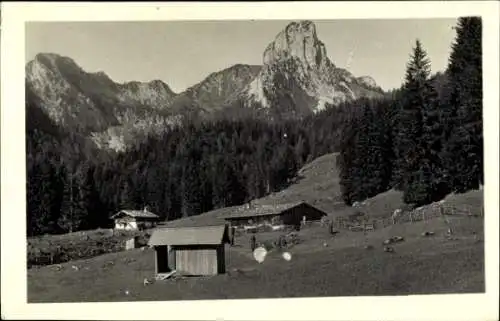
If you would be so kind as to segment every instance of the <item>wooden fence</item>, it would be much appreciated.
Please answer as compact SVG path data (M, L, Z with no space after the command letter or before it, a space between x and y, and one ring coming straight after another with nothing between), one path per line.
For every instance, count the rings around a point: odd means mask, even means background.
M321 225L333 224L333 227L337 229L348 229L352 231L364 231L387 227L391 225L405 223L410 223L429 220L438 217L457 216L480 217L484 217L484 208L481 208L479 212L473 207L464 205L460 207L440 204L438 205L432 204L432 205L422 207L409 211L403 212L399 215L385 218L370 219L360 215L361 219L357 221L353 221L346 217L338 217L329 222L322 221Z

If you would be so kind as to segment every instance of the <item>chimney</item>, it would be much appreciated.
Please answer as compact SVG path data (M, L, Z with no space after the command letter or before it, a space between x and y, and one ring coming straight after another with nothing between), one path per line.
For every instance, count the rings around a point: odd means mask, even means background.
M149 211L148 210L148 206L146 205L143 210L145 212Z

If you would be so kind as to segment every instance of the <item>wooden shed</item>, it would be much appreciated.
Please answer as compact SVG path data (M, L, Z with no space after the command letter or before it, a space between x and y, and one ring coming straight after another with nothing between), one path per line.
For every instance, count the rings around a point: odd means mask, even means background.
M292 203L277 204L269 205L254 205L250 204L229 212L220 216L230 223L233 226L241 226L252 223L253 224L260 224L264 223L273 224L282 224L292 226L299 226L304 219L308 221L316 221L327 215L326 213L315 207L303 201Z
M225 273L225 244L229 242L228 228L225 224L220 226L190 227L164 228L160 228L154 231L149 241L149 245L154 247L155 251L155 274L165 274L175 270L177 274L192 276L203 276L220 274Z

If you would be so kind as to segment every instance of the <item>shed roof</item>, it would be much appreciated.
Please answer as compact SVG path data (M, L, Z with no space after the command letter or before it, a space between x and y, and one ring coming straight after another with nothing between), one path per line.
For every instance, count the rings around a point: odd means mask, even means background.
M224 225L220 225L216 226L194 227L158 228L152 234L149 241L149 245L155 246L162 245L216 245L227 241L227 227Z
M226 222L221 216L225 214L228 214L240 207L238 206L234 206L232 207L228 207L216 209L198 215L186 217L164 222L163 223L165 227L200 227L205 226L224 225Z
M226 219L233 218L237 218L261 216L272 215L276 215L281 213L285 211L306 203L302 201L297 202L267 205L256 205L246 206L244 205L230 212L227 212L218 217Z
M113 219L124 215L136 218L138 217L143 218L159 218L159 216L150 212L146 210L122 210L120 211L111 217Z

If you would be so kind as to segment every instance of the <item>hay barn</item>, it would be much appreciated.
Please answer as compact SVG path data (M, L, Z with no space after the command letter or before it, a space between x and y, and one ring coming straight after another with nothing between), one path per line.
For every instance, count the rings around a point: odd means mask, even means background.
M300 226L304 218L308 221L317 221L328 214L307 203L300 201L302 202L268 205L256 205L248 204L221 216L223 218L233 226L239 227L251 224L268 224L277 225Z
M165 274L175 270L177 274L191 276L205 276L225 273L226 268L225 259L225 244L229 242L228 228L225 224L220 226L191 227L159 228L154 231L149 241L149 245L154 247L155 251L155 271L156 275Z
M111 217L115 223L115 229L128 230L139 230L151 228L155 227L160 220L159 216L150 212L146 208L143 210L122 210L117 213Z

